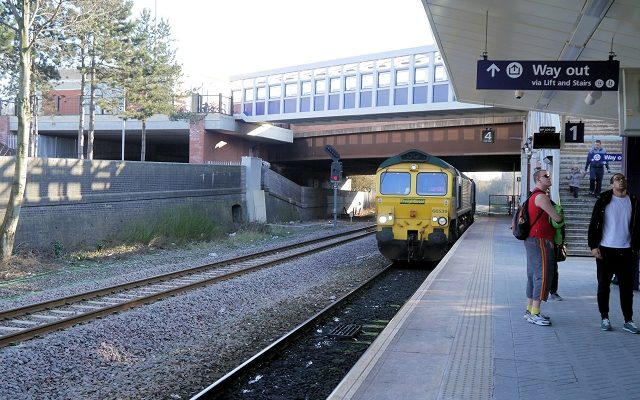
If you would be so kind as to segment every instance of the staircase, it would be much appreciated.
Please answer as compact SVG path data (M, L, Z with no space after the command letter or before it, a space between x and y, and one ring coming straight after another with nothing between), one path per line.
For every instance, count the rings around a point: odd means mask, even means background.
M589 174L587 173L581 182L578 198L574 198L569 190L567 177L570 173L573 166L578 166L583 172L586 161L587 154L596 139L600 139L607 153L622 153L622 141L619 135L617 122L592 119L581 119L585 124L585 134L584 143L565 143L560 152L560 176L554 179L554 184L559 185L560 201L565 212L566 223L565 228L568 256L592 256L587 244L587 235L590 218L596 199L588 195L589 187ZM611 174L621 171L621 162L609 162L611 173L607 173L605 169L602 185L602 191L610 189L609 181ZM576 121L580 118L568 118L568 120Z

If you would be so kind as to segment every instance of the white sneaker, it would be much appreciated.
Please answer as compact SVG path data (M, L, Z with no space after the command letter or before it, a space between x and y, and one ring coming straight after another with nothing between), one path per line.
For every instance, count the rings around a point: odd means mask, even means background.
M549 320L544 318L539 314L530 314L529 318L526 320L530 323L537 325L544 326L548 326L551 324Z
M526 320L528 320L531 315L530 311L528 310L526 310L524 316L522 317ZM550 317L547 315L541 313L537 314L544 319L545 319L548 321L550 321Z

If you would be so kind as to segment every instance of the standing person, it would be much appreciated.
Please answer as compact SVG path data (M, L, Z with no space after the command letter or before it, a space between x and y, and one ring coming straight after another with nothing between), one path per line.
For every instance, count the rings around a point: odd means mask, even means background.
M593 255L596 259L598 284L597 297L599 311L601 315L601 330L608 331L612 329L609 317L609 306L610 284L614 272L618 279L620 304L624 319L623 330L636 334L640 332L633 320L633 286L637 263L637 253L640 248L640 220L637 197L627 193L627 185L625 176L620 173L616 173L609 179L613 189L605 191L595 204L593 210L588 231L588 244Z
M527 306L525 317L529 323L542 326L550 326L550 319L540 313L541 301L546 301L549 294L549 286L553 277L553 271L555 260L555 251L554 242L555 230L550 222L550 218L556 222L561 222L562 218L555 209L547 195L547 191L552 185L550 176L546 170L541 169L534 173L533 178L535 186L528 204L529 219L532 223L529 235L524 242L527 258L527 282L526 286Z
M609 173L609 166L604 156L606 153L606 149L602 148L600 140L596 140L593 148L588 152L585 168L585 172L590 168L590 178L589 195L595 196L596 198L600 196L604 171L605 166Z
M574 198L578 197L579 188L581 181L581 179L585 176L586 172L581 172L579 166L574 166L571 170L570 174L566 176L566 179L569 180L569 190L571 194L573 194Z

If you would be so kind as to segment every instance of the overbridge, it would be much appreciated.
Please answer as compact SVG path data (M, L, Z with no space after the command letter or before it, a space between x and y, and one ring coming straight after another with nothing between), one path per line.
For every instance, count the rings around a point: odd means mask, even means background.
M186 100L186 107L200 116L196 120L178 119L172 120L166 116L154 116L147 123L147 161L171 161L201 163L239 160L241 156L252 155L261 157L282 173L298 180L302 172L309 178L324 179L330 161L323 149L328 143L340 150L346 174L372 174L381 160L410 148L416 148L444 158L464 171L510 171L519 169L525 112L486 104L457 102L442 56L436 46L424 46L258 72L232 77L231 96L198 94ZM76 77L69 71L38 118L40 156L77 158L78 103L79 93L73 90ZM140 121L124 120L97 107L95 158L137 160L139 156L141 125ZM18 127L15 117L10 117L7 126L9 144ZM482 140L485 129L491 129L491 141Z

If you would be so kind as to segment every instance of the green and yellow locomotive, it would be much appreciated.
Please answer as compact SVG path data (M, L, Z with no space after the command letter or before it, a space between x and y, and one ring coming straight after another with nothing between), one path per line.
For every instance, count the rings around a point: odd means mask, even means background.
M418 150L412 149L384 161L378 168L376 174L376 209L377 231L376 236L380 252L386 257L392 260L421 261L437 261L443 258L450 247L458 238L474 221L475 205L475 182L441 159Z

